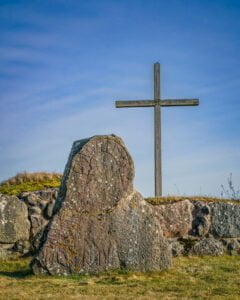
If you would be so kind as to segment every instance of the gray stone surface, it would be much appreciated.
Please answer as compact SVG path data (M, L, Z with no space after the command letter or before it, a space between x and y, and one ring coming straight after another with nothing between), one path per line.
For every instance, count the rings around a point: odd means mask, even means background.
M209 206L211 209L211 223L210 230L209 230L212 235L218 238L226 238L224 237L231 238L235 238L240 237L240 204L228 203L222 203L218 202L220 203L210 203Z
M189 255L197 255L202 256L207 255L216 256L224 254L224 247L222 243L222 242L212 238L203 238L196 242L189 252Z
M44 218L41 214L33 214L29 216L30 218L31 226L30 235L30 239L32 246L32 250L35 251L39 246L41 239L43 233L49 221Z
M35 274L47 273L52 274L74 274L103 271L110 269L123 268L142 271L151 270L161 270L170 266L171 260L171 252L167 243L163 237L159 224L154 217L151 205L145 202L141 195L133 189L133 183L134 169L132 160L121 139L115 136L96 136L89 139L74 142L65 170L59 195L54 209L55 213L48 230L45 234L46 238L39 252L32 261L32 267Z
M184 255L185 253L184 245L177 240L179 239L168 239L169 244L172 252L172 255L175 257Z
M11 249L15 252L17 252L21 255L26 254L30 251L31 247L31 246L30 242L26 240L25 241L21 241L21 240L15 243L13 248Z
M55 204L55 200L51 200L53 201L49 202L45 210L45 214L49 219L52 218L54 211Z
M7 260L11 257L12 251L6 250L8 249L0 248L0 260Z
M53 214L55 203L58 193L58 188L49 188L43 190L31 192L27 192L23 193L20 197L23 202L27 205L28 209L28 217L30 221L31 226L30 231L30 239L29 239L31 247L27 249L34 253L41 243L42 235L47 225Z
M111 216L113 237L117 244L117 253L121 267L124 267L131 270L137 270L141 271L166 269L170 264L170 260L171 258L169 245L163 237L161 228L153 213L153 209L143 198L140 193L135 191L127 197L121 200Z
M30 210L34 210L38 210L40 214L42 214L46 217L48 217L47 212L47 207L50 203L54 203L58 195L58 188L48 188L39 191L29 192L25 192L20 195L20 199L25 202ZM30 212L31 215L31 211Z
M222 242L226 249L226 252L231 255L239 255L240 253L240 238L227 238L225 239L221 239Z
M186 199L187 200L179 201L174 203L164 204L154 206L155 215L158 220L163 231L164 236L170 238L187 236L192 229L193 215L194 205L190 201Z
M13 252L14 246L14 244L7 244L5 243L1 244L0 242L0 260L6 260L10 258L11 258L12 255L14 251Z
M195 200L194 205L193 216L192 229L190 233L195 236L203 237L209 234L209 230L211 225L211 209L207 203L202 202L198 201L197 203Z
M19 240L28 240L29 236L30 224L28 218L28 213L27 206L15 196L9 196L0 194L0 243L4 243L8 244L17 242Z

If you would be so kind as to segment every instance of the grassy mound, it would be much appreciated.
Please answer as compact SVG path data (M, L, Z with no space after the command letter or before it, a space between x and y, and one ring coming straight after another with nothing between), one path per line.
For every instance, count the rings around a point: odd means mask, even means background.
M152 272L142 273L138 272L118 271L108 272L96 275L82 275L65 277L63 276L34 276L29 267L29 260L25 259L9 261L0 261L0 299L104 299L195 299L240 299L240 260L239 256L229 256L211 257L207 256L205 257L178 257L173 260L173 266L169 270L162 272Z
M27 192L40 190L46 188L55 188L59 187L62 179L62 174L54 172L50 173L46 172L36 172L32 173L24 172L23 173L19 173L15 176L11 178L0 183L0 193L10 195L18 195L23 192ZM153 205L172 203L186 199L194 201L212 202L216 201L217 202L231 202L240 204L240 198L235 200L232 198L222 198L198 196L165 196L161 197L149 197L144 199Z
M153 197L145 198L146 201L153 205L157 205L173 203L187 199L191 201L212 202L220 202L227 203L231 202L233 203L240 204L240 200L235 199L237 200L232 199L212 197L202 196L164 196L160 197Z
M62 174L58 173L37 172L33 173L23 172L24 173L20 173L13 177L7 180L2 182L0 185L0 193L10 195L18 195L23 192L26 192L40 190L46 188L48 188L59 187L61 182Z

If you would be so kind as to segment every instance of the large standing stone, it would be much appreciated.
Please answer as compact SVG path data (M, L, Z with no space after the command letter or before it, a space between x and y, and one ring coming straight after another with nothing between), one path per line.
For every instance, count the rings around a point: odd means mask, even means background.
M8 244L12 244L20 240L28 240L29 238L30 222L29 224L27 206L15 196L9 196L0 194L0 243Z
M74 142L65 170L59 194L54 210L54 215L49 227L44 244L32 263L34 273L67 274L105 271L109 269L123 268L142 271L151 270L162 270L170 265L171 253L167 243L163 238L160 226L153 214L151 205L145 202L141 195L133 189L134 166L132 160L121 139L115 136L96 136L89 139Z

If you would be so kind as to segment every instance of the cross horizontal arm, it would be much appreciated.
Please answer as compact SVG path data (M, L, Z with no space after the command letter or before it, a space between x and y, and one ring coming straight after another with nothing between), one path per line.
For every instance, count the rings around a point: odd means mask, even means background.
M138 100L126 101L118 100L120 101L116 101L115 104L117 108L134 107L151 107L155 106L156 102L153 100Z
M153 107L157 105L169 107L167 106L195 106L199 105L199 100L197 99L167 99L165 100L161 100L157 101L153 100L138 100L126 101L120 100L115 102L116 107L118 108L122 108L141 107Z
M199 100L197 99L168 99L164 100L161 100L160 103L161 106L195 106L199 105Z

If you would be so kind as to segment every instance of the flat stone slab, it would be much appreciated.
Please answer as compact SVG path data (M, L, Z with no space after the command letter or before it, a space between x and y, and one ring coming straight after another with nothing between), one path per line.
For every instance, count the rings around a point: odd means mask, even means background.
M39 252L32 262L32 267L35 274L69 274L92 273L122 268L126 269L143 271L152 270L161 270L170 266L171 260L171 251L162 234L160 226L153 213L151 205L147 203L139 193L133 189L134 168L132 159L121 139L113 136L95 136L89 139L81 140L74 143L65 170L62 183L54 210L54 215L45 234L45 240Z

